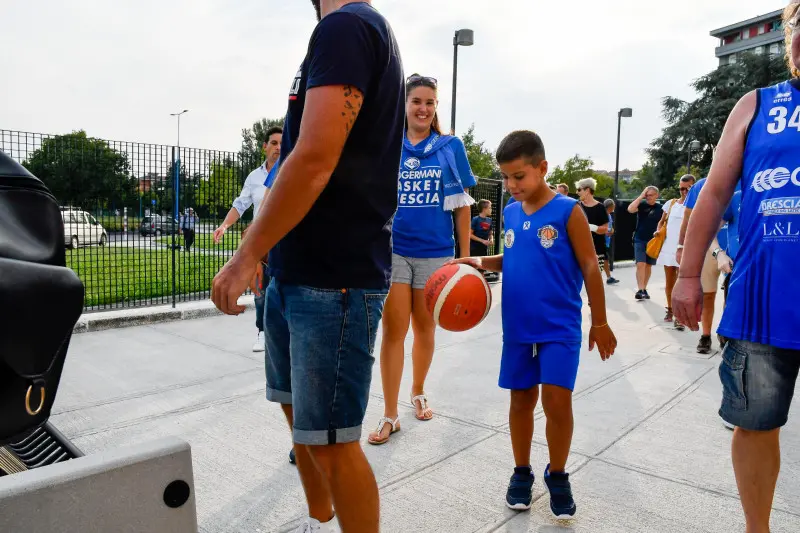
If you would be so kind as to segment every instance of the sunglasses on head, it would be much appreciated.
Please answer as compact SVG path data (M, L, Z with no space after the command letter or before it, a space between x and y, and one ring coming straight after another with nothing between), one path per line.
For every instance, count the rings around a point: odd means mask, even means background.
M438 87L438 81L436 78L414 74L407 78L407 85L424 84L431 85L434 87Z

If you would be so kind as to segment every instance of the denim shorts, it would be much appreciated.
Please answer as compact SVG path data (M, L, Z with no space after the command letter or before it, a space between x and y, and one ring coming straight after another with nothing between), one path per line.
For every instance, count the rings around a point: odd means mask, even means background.
M376 335L388 290L320 289L283 283L273 278L268 286L265 319L267 354L265 358L268 401L293 405L293 438L295 443L309 445L325 445L359 441L368 401L374 360L373 353Z
M554 385L573 391L576 379L580 360L581 341L576 342L554 342L534 344L528 343L504 342L503 344L499 382L499 388L514 390L527 390L541 384Z
M634 241L634 251L635 263L645 263L649 265L656 265L657 260L650 257L646 255L647 242L639 241Z
M730 339L723 350L719 373L723 388L723 398L719 414L727 422L743 429L755 431L767 431L779 428L786 424L800 365L800 350L783 349L751 342Z

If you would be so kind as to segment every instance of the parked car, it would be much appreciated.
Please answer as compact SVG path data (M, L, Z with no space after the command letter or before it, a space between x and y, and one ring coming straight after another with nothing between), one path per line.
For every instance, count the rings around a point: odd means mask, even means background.
M106 231L100 223L90 214L78 208L66 208L62 207L61 212L64 225L64 233L65 245L73 249L83 246L94 245L104 246L108 240L108 236Z
M173 233L173 226L175 233L179 232L179 223L177 219L175 219L174 227L172 220L168 217L160 215L149 215L142 218L139 230L141 235L144 236L152 235L159 236L163 234L168 235Z

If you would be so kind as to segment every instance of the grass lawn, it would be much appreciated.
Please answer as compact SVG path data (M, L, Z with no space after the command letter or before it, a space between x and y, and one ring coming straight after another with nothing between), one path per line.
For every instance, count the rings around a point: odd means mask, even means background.
M119 248L106 246L67 250L67 266L75 271L86 286L84 308L89 309L96 306L128 301L150 300L154 303L171 303L172 287L172 252L168 250L142 250L134 248ZM227 260L227 255L176 252L176 291L177 295L206 291L210 289L212 279Z
M193 248L209 250L234 250L238 249L241 239L240 231L228 231L224 236L222 240L219 244L215 244L213 238L213 234L209 233L196 233ZM172 241L172 236L166 236L156 239L161 244L171 245ZM184 242L182 234L176 237L176 242L182 246Z

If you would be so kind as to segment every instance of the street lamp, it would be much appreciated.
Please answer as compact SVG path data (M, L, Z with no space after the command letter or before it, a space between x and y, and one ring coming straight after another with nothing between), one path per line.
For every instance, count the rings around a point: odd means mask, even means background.
M458 50L458 46L472 46L474 43L474 32L470 29L461 29L456 31L453 39L454 51L453 78L452 112L451 117L451 134L455 135L456 100L457 94L457 72Z
M180 167L181 163L180 158L180 117L190 110L186 109L178 113L171 113L170 116L177 117L177 155L174 159L174 189L173 187L174 195L174 205L173 228L173 250L174 248L174 237L175 233L174 220L178 215L179 211L179 183Z
M702 143L696 140L694 140L689 143L688 148L688 152L687 169L686 173L691 174L692 153L698 151L702 148Z
M618 111L618 128L617 139L616 162L614 184L614 197L615 205L618 201L619 193L619 163L620 155L621 133L621 124L622 118L629 118L633 116L633 112L632 108L623 108ZM616 232L612 239L612 243L611 258L609 258L610 264L610 268L613 270L615 256Z

